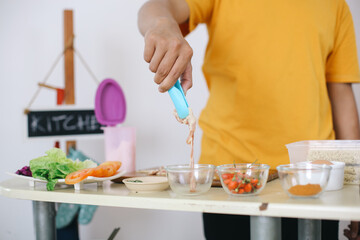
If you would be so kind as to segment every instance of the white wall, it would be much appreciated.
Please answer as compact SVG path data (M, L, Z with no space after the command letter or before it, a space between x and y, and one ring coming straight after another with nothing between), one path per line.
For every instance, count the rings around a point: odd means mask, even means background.
M172 116L172 104L167 94L158 94L156 85L152 81L153 74L148 70L148 65L142 60L143 39L138 32L136 24L137 12L145 0L129 0L125 1L109 0L104 1L88 0L58 0L54 1L38 0L0 0L0 108L1 112L0 125L1 172L13 171L27 164L29 160L40 155L53 146L54 139L25 140L25 124L22 112L37 88L36 84L41 81L62 48L62 11L66 8L74 9L75 31L76 37L75 46L82 54L100 80L110 76L117 80L124 89L128 104L128 113L125 125L137 127L137 169L176 163L187 163L189 159L189 149L184 142L187 134L186 126L179 126ZM100 207L90 225L80 227L82 239L105 239L117 225L122 228L116 239L169 239L202 239L202 229L201 214L194 213L144 210ZM0 239L34 239L31 202L0 197ZM198 116L207 99L207 91L201 71L201 65L207 38L205 28L201 27L188 37L191 46L195 49L193 61L194 77L194 86L188 95L188 101ZM79 61L75 59L76 73L76 106L86 108L92 107L96 86ZM97 160L102 161L104 157L103 139L84 140L82 137L78 142L78 148ZM52 91L42 90L32 109L55 107L55 95ZM353 13L358 37L358 45L360 50L360 2L356 0L348 0ZM61 61L48 82L54 85L63 86L63 65ZM196 132L195 157L199 158L201 131ZM4 174L0 174L0 181L7 179Z
M186 126L179 126L172 115L173 107L168 94L159 94L152 75L143 59L143 39L137 29L137 12L144 1L110 1L80 0L76 1L16 0L0 1L0 78L1 134L0 141L2 173L6 171L12 172L53 146L54 140L42 139L29 141L24 139L25 124L22 112L37 89L37 83L42 80L56 57L62 51L63 41L62 11L66 8L74 9L75 46L87 61L95 74L101 79L112 77L120 83L126 95L128 111L125 125L137 127L137 169L170 164L189 162L190 149L185 143L187 132ZM166 239L166 234L171 234L174 239L202 239L201 214L176 212L112 208L99 208L92 223L88 226L82 226L80 230L82 239L105 239L117 225L122 228L116 239L144 239L154 235L158 239ZM34 239L31 202L0 197L0 239ZM202 27L189 38L197 50L194 57L194 88L188 95L188 100L197 115L207 99L207 91L200 69L206 41L206 33ZM77 58L75 58L76 96L76 106L92 109L96 86ZM103 139L82 140L78 140L78 148L97 160L102 161L104 157ZM31 109L55 107L55 93L43 89ZM50 77L49 84L63 86L63 61ZM196 133L196 146L195 155L198 159L201 132ZM4 174L0 174L0 180L8 179ZM184 228L190 231L185 233Z

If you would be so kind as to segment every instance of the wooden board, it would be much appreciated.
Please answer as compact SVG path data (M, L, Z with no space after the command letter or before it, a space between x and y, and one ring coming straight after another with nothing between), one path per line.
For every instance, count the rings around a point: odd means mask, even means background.
M146 169L141 171L128 173L118 178L111 180L112 181L116 183L122 183L122 180L128 178L134 177L138 177L149 176ZM273 180L278 178L278 172L275 170L270 169L267 182L269 182ZM214 179L212 185L212 187L221 187L221 183L218 175L215 173ZM151 168L153 169L148 169L150 170L157 169L155 168Z
M73 42L74 38L73 27L73 11L71 10L64 10L64 45L65 49L64 56L64 66L65 88L65 104L75 104L75 98L74 67L74 57Z

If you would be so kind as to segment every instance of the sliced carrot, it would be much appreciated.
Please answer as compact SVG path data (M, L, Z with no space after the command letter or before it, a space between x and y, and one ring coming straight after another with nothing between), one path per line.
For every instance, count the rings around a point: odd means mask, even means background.
M101 165L99 166L95 168L94 167L94 171L92 175L92 176L97 177L107 177L112 175L114 175L110 173L114 173L114 167L113 169L110 165L108 166Z
M121 166L121 162L117 161L107 161L101 164L100 163L100 167L102 165L111 165L115 168L116 172Z
M75 184L79 182L92 175L94 171L94 168L88 168L86 169L79 170L75 172L73 172L71 173L66 176L65 181L66 184Z
M97 177L108 177L113 176L120 167L121 166L121 162L112 161L108 161L101 164L97 167L95 168L92 176Z
M84 169L68 174L65 179L65 183L68 184L75 184L85 179L89 176L100 177L109 177L114 175L121 166L121 162L113 161L108 161L101 164L97 167L93 168Z

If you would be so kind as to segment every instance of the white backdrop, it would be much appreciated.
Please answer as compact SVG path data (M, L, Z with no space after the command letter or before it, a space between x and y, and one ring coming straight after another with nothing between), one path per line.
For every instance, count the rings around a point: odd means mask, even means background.
M109 77L116 79L122 87L126 95L128 111L124 126L133 126L137 128L137 169L163 165L189 162L190 149L185 143L187 128L178 124L172 117L172 103L167 94L159 94L152 80L153 75L143 60L143 39L137 29L137 11L145 0L108 0L104 1L88 0L58 0L54 1L38 0L0 0L0 102L1 116L0 120L1 132L0 138L1 168L0 181L8 179L3 173L7 171L12 172L26 164L32 159L42 154L54 145L54 139L26 140L25 135L25 118L22 112L27 105L37 88L37 83L42 80L63 46L63 34L62 15L64 9L74 9L75 46L81 53L100 80ZM116 239L170 239L203 239L201 213L191 213L114 208L101 207L97 211L93 220L89 225L79 227L82 239L106 239L114 227L120 226L121 230ZM0 197L0 239L34 239L31 202ZM196 115L200 114L208 95L201 71L202 60L207 40L206 30L202 25L187 38L194 50L193 65L194 88L188 93L188 101ZM76 108L93 108L94 97L97 86L75 56ZM99 161L103 161L104 157L103 139L99 137L89 139L77 138L78 148L88 155ZM55 108L55 93L43 89L31 109ZM358 39L358 45L360 50L360 2L356 0L348 0L355 22ZM63 86L63 60L55 70L48 83L57 86ZM198 160L200 150L201 130L197 129L195 142L195 156ZM64 146L64 138L60 144Z

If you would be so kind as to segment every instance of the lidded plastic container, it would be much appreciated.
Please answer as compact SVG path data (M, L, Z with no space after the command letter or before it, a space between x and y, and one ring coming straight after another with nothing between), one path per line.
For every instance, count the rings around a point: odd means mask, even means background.
M310 140L308 141L301 141L288 144L286 146L288 150L290 161L290 163L295 163L307 161L323 160L339 162L345 162L344 179L344 184L360 184L360 140Z

